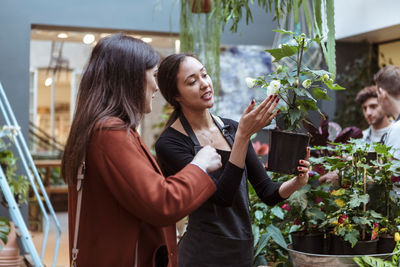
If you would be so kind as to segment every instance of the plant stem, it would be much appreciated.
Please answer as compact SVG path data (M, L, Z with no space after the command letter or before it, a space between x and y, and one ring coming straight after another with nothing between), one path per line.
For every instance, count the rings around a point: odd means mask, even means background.
M366 184L367 170L368 169L364 168L364 174L363 189L364 194L366 194ZM365 235L366 235L365 231L367 230L363 229L362 232L362 240L365 240ZM363 213L367 212L366 211L366 203L363 203Z
M298 55L299 60L297 66L297 76L296 74L297 87L299 90L300 84L300 78L299 80L301 66L302 56L303 56L304 44L305 39L303 37L301 45L300 55ZM296 105L296 95L294 92L293 101L293 105Z

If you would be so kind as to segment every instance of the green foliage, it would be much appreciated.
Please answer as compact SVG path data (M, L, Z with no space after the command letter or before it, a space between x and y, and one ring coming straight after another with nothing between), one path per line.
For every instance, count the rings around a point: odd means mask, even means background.
M400 250L400 242L398 241L395 248L393 252L392 260L386 260L375 257L369 256L355 257L353 258L354 262L356 262L358 266L363 267L396 267L400 266L399 256Z
M394 198L388 198L393 190L390 176L399 172L398 161L392 159L388 149L385 145L379 144L371 145L360 139L351 139L348 144L333 144L334 146L315 148L322 150L324 156L316 159L312 157L310 160L313 165L317 164L324 167L325 171L335 171L338 176L338 188L331 192L335 207L334 211L328 214L327 219L322 225L324 227L334 226L334 233L348 241L354 246L358 240L375 239L378 235L379 229L386 229L382 232L393 234L397 230L395 226L400 222L394 219L398 217L398 213L391 214L389 207L399 206L400 202ZM367 186L367 184L381 185L383 195L374 193L373 201L385 207L378 210L374 203L370 203L371 199ZM367 162L366 158L371 150L377 151L377 159Z
M280 107L281 111L280 115L283 119L288 129L292 131L298 130L302 125L308 115L310 110L316 110L321 113L317 105L318 100L325 100L329 99L326 89L321 88L323 84L331 90L343 90L344 88L339 85L333 83L332 74L324 70L312 70L302 64L302 59L304 51L310 47L313 42L321 43L321 38L316 38L312 39L306 38L305 34L296 35L292 32L284 30L277 30L282 34L286 34L291 36L292 40L278 48L265 50L274 57L274 62L283 62L282 59L289 59L296 63L294 70L286 66L279 66L276 71L264 77L259 77L253 84L258 87L266 88L268 95L273 94L278 94L281 99L284 103Z
M10 224L7 218L3 217L0 217L0 239L4 242L2 243L6 244L8 240L8 235L10 231ZM0 249L2 248L0 243Z

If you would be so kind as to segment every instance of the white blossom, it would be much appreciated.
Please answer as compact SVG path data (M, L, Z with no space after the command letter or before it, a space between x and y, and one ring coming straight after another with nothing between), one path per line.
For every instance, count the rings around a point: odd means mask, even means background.
M312 83L310 79L307 79L303 81L302 86L307 89L308 88L310 87Z
M324 74L322 77L322 81L324 81L324 82L329 80L330 78L328 74Z
M256 79L250 77L246 77L245 80L248 87L249 88L254 88L255 86Z
M281 87L281 83L280 80L272 80L268 86L267 89L267 95L274 95L279 93Z

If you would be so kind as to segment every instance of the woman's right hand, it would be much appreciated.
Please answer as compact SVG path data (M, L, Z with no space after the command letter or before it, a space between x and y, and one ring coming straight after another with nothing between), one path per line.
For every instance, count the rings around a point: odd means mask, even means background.
M207 173L209 173L215 171L221 167L222 165L221 161L221 157L216 151L216 149L208 145L206 146L205 146L200 150L198 152L194 158L193 158L192 162L197 164L207 171Z
M271 95L263 101L259 106L254 109L255 103L253 99L250 104L243 113L240 119L238 127L238 134L247 138L250 138L251 136L259 131L270 123L280 111L279 109L274 112L274 110L279 101L278 95Z

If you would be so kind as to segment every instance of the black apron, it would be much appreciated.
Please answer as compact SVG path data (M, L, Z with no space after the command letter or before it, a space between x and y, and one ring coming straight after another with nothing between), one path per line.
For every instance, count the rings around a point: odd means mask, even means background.
M249 204L247 178L247 173L245 169L238 191L231 206L225 207L215 204L211 198L189 216L189 221L187 229L178 246L178 267L251 267L253 260L253 239L249 209ZM181 114L180 119L184 129L193 142L195 153L201 148L200 144L186 118ZM233 146L234 136L230 125L222 126L213 118L214 122L221 132L231 147ZM217 150L221 157L224 166L229 159L230 151ZM216 181L223 171L223 167L218 170L210 174Z

